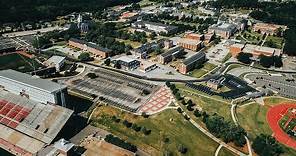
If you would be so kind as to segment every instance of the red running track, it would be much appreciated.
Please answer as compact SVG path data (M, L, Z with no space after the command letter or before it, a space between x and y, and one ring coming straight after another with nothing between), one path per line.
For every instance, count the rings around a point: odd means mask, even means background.
M273 132L273 135L277 141L290 147L294 149L296 149L296 141L283 131L279 125L279 122L282 117L286 114L288 109L291 108L296 108L296 104L280 104L282 105L277 105L269 109L267 115L267 120L269 125Z

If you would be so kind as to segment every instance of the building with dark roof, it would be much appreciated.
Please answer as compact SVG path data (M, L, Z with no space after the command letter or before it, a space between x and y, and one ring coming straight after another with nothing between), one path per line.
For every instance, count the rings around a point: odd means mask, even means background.
M166 64L172 61L173 59L178 57L182 55L184 51L184 48L180 47L181 46L178 46L168 49L168 51L158 56L158 62L162 64Z
M3 54L9 53L11 52L15 52L17 48L17 47L16 43L11 40L7 38L0 38L0 55Z
M72 38L68 41L68 45L72 47L80 49L84 51L90 52L91 53L96 57L102 58L106 58L110 56L112 52L110 49L104 48L99 46L99 45L92 43L86 42L86 41L73 38Z
M183 74L185 74L189 71L195 68L195 67L200 65L206 61L206 54L203 52L199 52L190 57L184 60L183 61L179 67L179 72Z

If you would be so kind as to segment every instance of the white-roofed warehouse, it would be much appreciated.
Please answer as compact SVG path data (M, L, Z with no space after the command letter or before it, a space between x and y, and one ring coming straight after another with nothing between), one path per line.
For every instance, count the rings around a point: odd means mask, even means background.
M67 92L67 87L51 81L33 77L30 75L12 70L4 70L0 71L0 89L1 87L15 94L25 96L30 99L39 102L43 103L62 104L65 102L65 95Z

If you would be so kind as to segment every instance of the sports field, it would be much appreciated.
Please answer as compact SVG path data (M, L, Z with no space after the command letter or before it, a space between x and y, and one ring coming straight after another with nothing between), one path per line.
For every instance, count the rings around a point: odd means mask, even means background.
M42 66L37 62L36 61L22 55L14 53L15 54L3 55L5 56L0 56L0 70L7 69L11 69L16 70L22 72L26 72L33 71L35 66L35 69L37 69Z
M273 132L273 136L275 137L277 141L290 147L295 149L296 151L296 141L285 132L282 129L279 124L280 119L287 113L290 108L296 108L296 103L287 103L278 105L271 107L268 111L267 116L267 120L269 125Z

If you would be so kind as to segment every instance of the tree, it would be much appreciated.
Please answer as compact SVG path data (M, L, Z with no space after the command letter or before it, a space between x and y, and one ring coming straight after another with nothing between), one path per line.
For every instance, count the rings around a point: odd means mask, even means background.
M91 79L94 79L98 77L95 73L87 73L89 74L85 75Z
M273 57L265 56L266 55L261 55L259 56L260 62L259 60L260 64L261 65L266 68L269 68L274 64Z
M240 52L237 56L238 61L239 61L246 64L250 64L251 63L251 59L250 59L253 55L249 53Z
M151 40L154 40L157 35L155 32L152 32L149 36Z
M183 154L187 153L188 149L183 145L181 144L180 146L179 144L178 151Z
M273 56L274 66L278 68L282 67L283 65L283 64L281 56Z
M79 60L82 61L89 61L90 59L90 54L86 52L82 52L84 53L81 53L78 57Z
M111 62L110 58L107 58L104 62L105 65L108 66L109 66Z
M284 153L283 149L279 143L271 136L270 135L260 134L260 135L256 137L252 145L252 147L256 153L260 156L278 156L283 153Z

